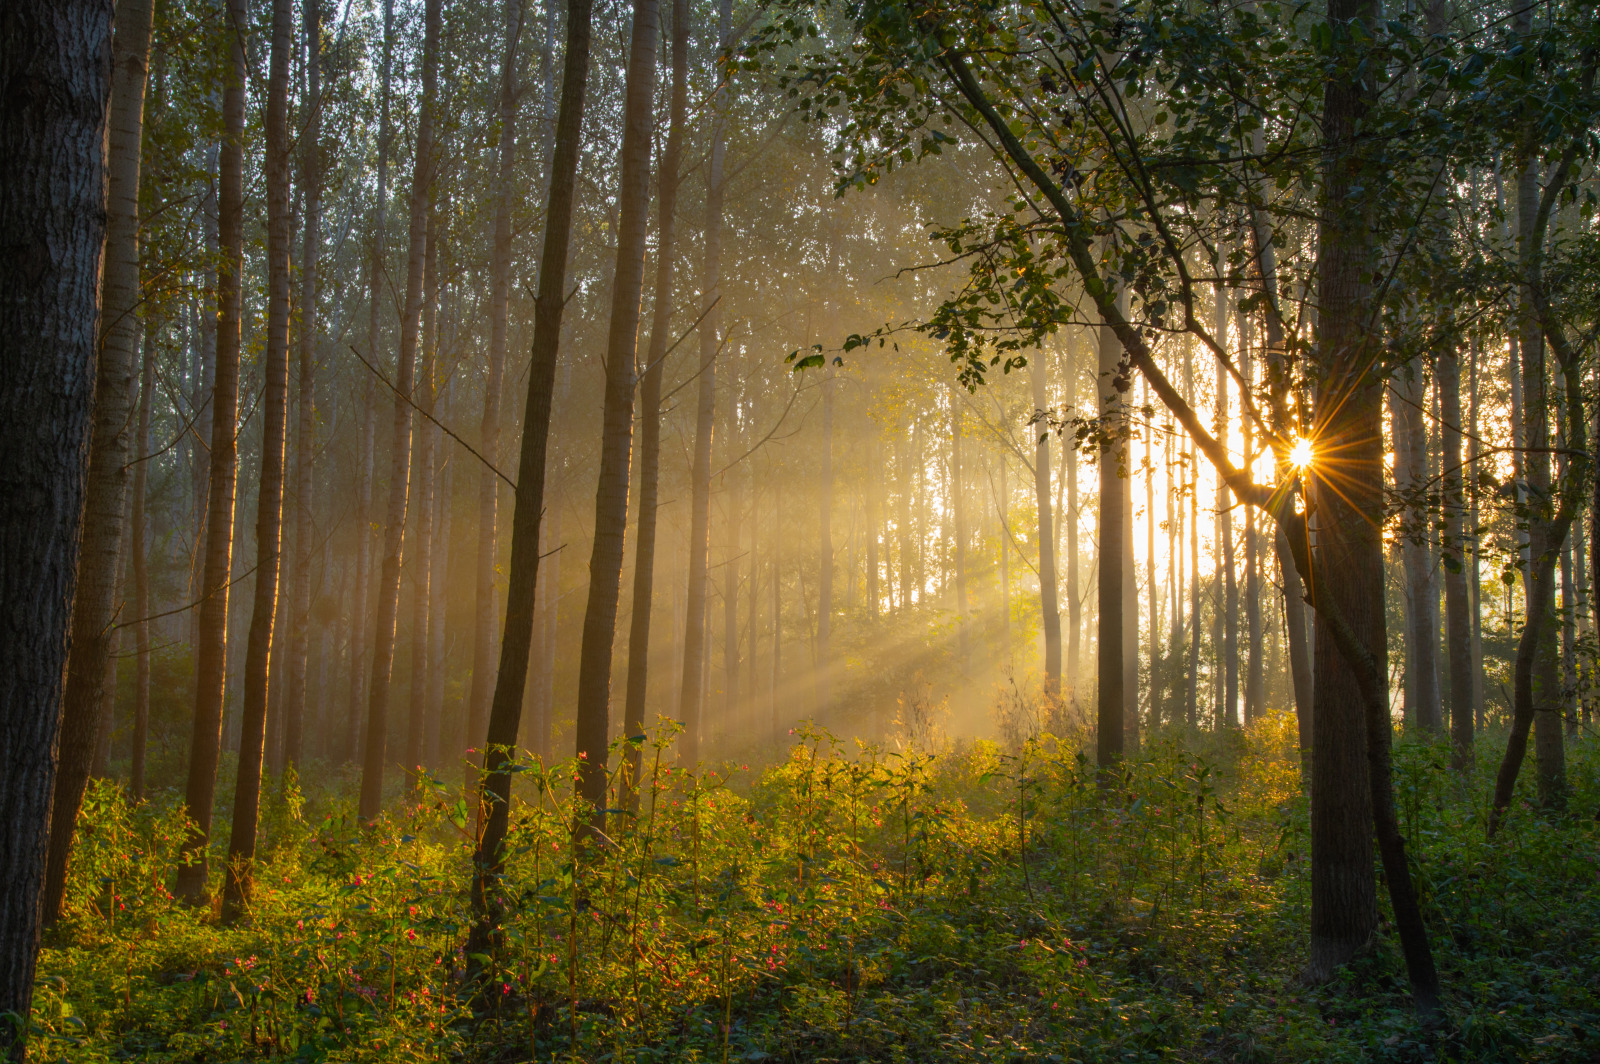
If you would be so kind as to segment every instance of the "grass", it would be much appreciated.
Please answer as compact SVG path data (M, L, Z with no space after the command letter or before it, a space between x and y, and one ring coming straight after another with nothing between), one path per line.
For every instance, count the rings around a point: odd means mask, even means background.
M1482 831L1493 744L1480 749L1480 771L1464 782L1448 771L1445 749L1414 740L1397 745L1398 795L1447 995L1447 1021L1425 1030L1411 1019L1398 951L1387 932L1332 985L1299 984L1309 910L1307 823L1290 718L1275 716L1240 734L1159 733L1108 790L1079 751L1084 737L1040 737L1008 750L980 741L928 754L840 742L821 730L803 730L781 764L689 775L664 764L660 739L646 745L640 815L613 819L614 847L580 849L572 831L572 764L523 764L503 893L509 917L487 987L466 978L485 958L465 955L471 824L459 792L435 780L369 832L354 827L352 781L320 777L303 800L292 779L264 811L264 855L249 925L227 929L170 898L182 813L167 801L130 808L114 784L96 783L87 802L70 887L70 913L43 950L30 1053L38 1060L727 1061L1600 1061L1600 851L1594 819L1599 743L1571 744L1572 814L1550 820L1523 806L1494 843Z

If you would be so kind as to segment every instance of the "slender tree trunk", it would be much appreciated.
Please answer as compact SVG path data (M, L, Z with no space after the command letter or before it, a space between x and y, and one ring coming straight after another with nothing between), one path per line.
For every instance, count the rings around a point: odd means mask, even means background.
M307 60L307 117L302 153L302 177L305 187L305 215L302 252L294 506L295 518L294 551L289 581L289 623L284 706L284 762L297 769L302 757L310 631L313 474L315 422L317 312L321 209L321 130L320 25L322 0L302 0Z
M151 687L150 628L150 585L147 542L147 486L151 447L150 427L156 354L156 328L146 321L140 388L140 400L136 443L138 459L134 469L130 549L133 573L134 597L132 608L136 647L136 671L131 749L130 794L136 802L144 800L146 788L146 759Z
M207 897L208 851L223 720L237 462L236 430L242 307L243 231L243 158L248 0L227 0L228 73L223 90L223 128L218 167L218 255L216 352L211 401L210 464L206 510L206 538L197 625L196 692L185 806L194 825L184 841L175 894L192 904L201 904Z
M1098 621L1097 654L1097 761L1103 786L1110 783L1125 750L1124 685L1124 541L1131 532L1125 525L1127 482L1122 475L1126 449L1120 439L1125 423L1118 367L1123 353L1115 335L1109 327L1099 329L1098 368L1098 396L1103 428L1099 456L1099 563L1097 589Z
M1063 434L1062 457L1066 481L1065 538L1066 564L1066 587L1068 626L1065 669L1067 700L1076 703L1081 674L1082 598L1079 579L1080 517L1078 454L1074 441ZM1075 414L1078 397L1079 367L1075 359L1068 364L1067 383L1067 407Z
M1444 521L1443 549L1444 585L1446 604L1446 638L1450 683L1450 725L1454 766L1462 771L1471 765L1474 738L1472 634L1469 617L1470 603L1466 566L1476 561L1466 550L1463 444L1459 355L1453 339L1439 350L1435 366L1442 413Z
M484 467L479 472L477 550L475 570L473 666L467 718L466 748L479 749L486 729L497 640L495 570L498 559L498 476L501 406L507 338L513 230L511 214L516 188L519 47L525 0L505 0L505 45L500 69L499 132L489 304L490 329L480 441Z
M1154 477L1154 425L1147 425L1144 434L1145 460L1145 500L1147 601L1149 622L1147 687L1150 725L1154 727L1160 726L1163 688L1160 672L1162 660L1160 632L1161 626L1158 599L1159 587L1156 574L1156 531ZM1147 382L1143 394L1145 404L1150 405L1150 395Z
M716 358L719 350L720 314L716 306L720 296L721 247L723 218L725 132L724 113L726 105L719 71L718 88L712 99L712 127L708 161L702 292L702 313L698 329L700 360L695 441L691 467L691 501L688 576L679 713L684 729L679 745L680 761L693 769L700 757L703 660L707 651L704 638L709 545L710 461L715 421ZM731 13L723 13L730 0L721 0L719 7L719 41L726 45Z
M871 427L871 437L868 443L868 459L873 477L866 486L867 559L866 592L869 620L876 622L879 616L880 600L880 541L883 532L881 509L884 466L882 452L881 429L875 421ZM754 537L757 511L752 505L752 541ZM750 648L754 656L754 642Z
M372 504L377 418L377 396L375 382L367 380L361 389L362 405L356 512L355 587L353 594L355 613L351 620L350 683L346 748L349 758L364 758L364 709L369 703L370 649L366 637L371 615L372 539ZM376 199L368 274L369 313L367 339L367 358L375 366L379 364L380 310L384 296L388 169L392 138L390 106L391 59L394 36L392 0L383 0L383 38L380 63L380 93Z
M720 730L726 735L734 731L740 696L740 658L738 628L738 598L740 577L742 486L737 466L724 472L724 503L727 559L724 565L723 595L724 617L724 673L725 683L723 713ZM727 450L734 456L741 452L741 446L735 415L739 402L739 395L732 395L728 404Z
M963 472L963 431L961 406L958 397L959 384L951 383L950 390L951 447L949 472L954 576L955 608L958 639L958 668L964 677L970 668L970 647L968 629L968 602L966 575L966 557L967 535L965 504L965 484ZM824 421L831 430L831 416ZM826 485L831 488L831 475ZM832 493L826 490L825 498Z
M434 513L434 550L430 583L431 595L429 625L428 669L422 763L435 771L441 768L442 733L447 641L446 637L447 597L451 551L453 476L455 463L440 456L435 477L436 487Z
M423 271L434 168L434 129L442 0L427 0L423 68L423 93L416 137L412 190L410 194L407 274L397 361L390 475L384 527L384 554L378 583L375 634L371 650L371 673L362 779L358 813L363 822L373 822L381 812L400 574L409 491L414 373L423 298Z
M658 0L635 0L625 94L624 130L621 162L618 240L607 347L600 468L597 489L589 588L580 657L575 743L580 760L580 795L595 808L594 824L604 831L606 799L611 674L628 508L637 341L645 258L650 192L650 153L659 23Z
M106 237L106 126L112 71L112 6L105 0L14 2L0 9L0 85L29 85L28 91L12 91L0 114L0 155L6 175L0 183L0 246L13 252L0 257L0 333L6 345L0 364L0 632L0 821L0 1016L0 1058L21 1064L25 1050L43 908L40 897L50 840L51 808L88 472L100 319L102 253Z
M430 684L429 661L433 551L435 467L433 422L438 336L438 214L430 203L424 267L420 362L414 394L420 416L413 434L411 510L413 514L413 554L410 560L412 599L410 674L404 768L409 789L414 792L420 788L427 724L427 697Z
M912 572L916 550L911 512L914 481L903 435L896 434L894 446L896 471L899 484L896 538L899 559L900 609L905 612L912 607L915 597Z
M1245 718L1247 723L1253 722L1263 713L1263 630L1261 608L1261 588L1260 557L1254 509L1246 507L1243 512L1244 523L1246 632L1249 641L1244 689ZM1249 344L1249 315L1239 314L1243 370L1246 381L1254 382L1252 351ZM1243 418L1246 461L1254 455L1256 443L1253 424L1249 418Z
M1189 514L1189 619L1188 623L1189 647L1184 710L1184 722L1191 728L1198 724L1199 663L1201 650L1201 592L1199 542L1199 468L1196 450L1191 444L1186 453L1185 469L1188 480ZM1184 386L1186 399L1194 406L1196 400L1194 373L1193 344L1186 341L1184 348Z
M1469 346L1469 402L1468 443L1469 465L1464 472L1468 504L1467 517L1471 564L1469 572L1471 635L1472 688L1470 710L1475 732L1482 729L1484 709L1484 669L1482 643L1482 623L1481 546L1479 540L1479 492L1478 488L1479 450L1479 408L1478 385L1479 347L1478 337L1474 333Z
M834 551L831 531L834 487L833 458L834 389L831 365L821 383L823 412L821 427L819 474L818 597L815 662L815 678L817 694L816 716L827 721L832 705L832 688L831 627L833 608Z
M288 388L288 337L290 310L290 217L288 101L291 58L294 42L292 0L272 0L272 36L266 116L266 180L269 294L264 369L263 433L257 504L255 588L246 654L243 721L223 908L224 923L234 922L247 910L251 898L267 711L269 659L271 655L279 587Z
M1401 547L1406 584L1406 626L1407 669L1405 716L1407 724L1433 732L1439 730L1441 721L1437 647L1438 643L1432 599L1432 562L1427 530L1430 520L1420 498L1428 484L1426 437L1423 423L1426 394L1423 365L1413 364L1400 369L1390 389L1396 454L1395 482L1404 499L1414 500L1407 513Z
M512 536L505 619L495 691L491 704L479 805L483 826L475 853L471 898L475 923L468 942L480 953L497 945L502 908L497 882L504 865L503 845L508 831L511 775L508 766L514 756L530 656L538 573L550 417L566 287L566 276L590 53L592 0L569 0L562 86L550 167L550 183L535 309L534 333L512 521Z
M1055 546L1054 515L1051 509L1050 485L1051 481L1050 442L1042 420L1032 427L1037 437L1034 466L1034 487L1037 512L1040 561L1039 572L1044 653L1045 686L1048 697L1060 699L1061 691L1061 638ZM1031 361L1032 395L1036 417L1041 417L1048 408L1046 366L1042 354ZM1007 550L1002 541L1001 551Z
M74 830L101 729L108 671L114 678L114 649L128 474L130 467L136 353L140 334L139 201L142 129L152 17L151 0L123 0L112 47L111 89L106 170L107 184L99 355L94 390L94 415L70 643L59 737L42 918L48 927L59 916Z

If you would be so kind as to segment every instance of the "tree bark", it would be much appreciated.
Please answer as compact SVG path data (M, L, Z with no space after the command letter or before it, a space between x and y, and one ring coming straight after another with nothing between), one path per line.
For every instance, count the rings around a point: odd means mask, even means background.
M419 371L413 393L419 417L412 439L413 486L408 507L413 513L413 553L410 559L412 599L407 727L404 752L404 768L409 791L419 790L427 729L427 698L430 681L429 661L435 482L433 424L438 328L438 215L430 202L425 253Z
M289 579L289 621L284 710L284 762L297 769L302 759L310 632L313 475L316 410L316 341L321 209L321 0L303 0L307 87L307 113L301 168L305 199L298 350L298 384L294 499L295 507L294 551Z
M468 705L466 748L479 749L487 725L495 649L497 644L495 570L498 559L498 474L501 406L508 327L508 312L513 233L511 213L516 182L519 47L523 18L523 0L505 0L505 46L500 69L499 130L489 307L490 331L479 447L484 467L479 472L477 550L475 569L473 666Z
M698 332L700 360L695 439L691 465L690 535L682 678L678 708L684 730L679 743L679 761L692 769L700 759L703 695L703 666L706 653L705 622L709 544L710 461L715 425L716 360L720 344L720 282L724 187L725 99L720 74L712 101L712 125L707 174L705 229L701 288L702 310ZM720 0L718 40L726 45L731 17L728 0Z
M1124 753L1125 723L1123 589L1124 540L1130 534L1124 523L1127 483L1122 474L1126 451L1121 439L1125 424L1122 395L1128 385L1117 338L1109 327L1099 330L1098 361L1098 390L1101 437L1099 448L1099 568L1097 586L1098 627L1097 650L1097 762L1102 786L1110 784Z
M1044 680L1047 697L1059 700L1062 691L1061 682L1062 656L1055 545L1056 541L1050 493L1051 473L1049 433L1045 431L1042 420L1032 427L1037 437L1034 466L1034 488L1038 519L1040 600L1044 646ZM1048 408L1046 367L1042 354L1031 361L1032 395L1036 416L1041 418Z
M153 8L150 0L124 0L118 13L112 57L109 133L106 163L107 191L99 353L94 394L94 415L69 654L59 738L43 909L46 926L54 923L60 911L76 823L101 728L108 673L114 677L114 656L128 476L132 446L135 358L140 334L139 198L142 126Z
M269 660L272 648L279 588L288 388L288 337L290 310L290 216L288 102L290 64L294 41L292 0L272 0L272 39L267 95L265 176L266 182L269 292L264 369L263 435L257 505L255 586L246 655L243 718L226 881L222 911L224 923L235 922L248 909L251 898L267 713Z
M0 361L0 885L0 1015L29 1017L42 916L41 893L45 869L88 466L100 313L102 253L106 232L105 137L112 70L112 7L108 0L34 0L0 7L0 85L11 87L0 119L0 334L6 346ZM27 1046L27 1021L0 1025L0 1057L20 1064Z
M597 487L589 588L580 655L576 724L576 752L581 761L579 793L594 808L593 823L603 832L605 821L611 675L628 509L637 342L644 269L650 193L650 155L659 19L658 0L635 0L625 92L624 129L621 162L618 239L606 357L600 469Z
M407 274L396 371L390 478L384 528L384 553L377 590L375 634L371 650L371 672L362 779L358 815L370 824L381 812L400 575L409 490L414 374L422 305L423 269L434 168L434 133L442 0L426 0L423 64L423 93L416 137L412 190L410 194Z
M243 232L243 151L247 57L248 0L227 0L228 75L222 93L223 132L218 153L218 239L216 352L210 409L211 421L205 543L197 622L196 693L185 803L193 825L183 844L175 894L193 905L207 900L208 850L220 748L226 680L234 508L237 483L237 420L242 308Z
M156 352L156 329L146 322L140 389L140 400L136 441L138 460L134 467L130 549L134 583L133 622L135 627L136 669L131 747L130 793L135 802L144 800L146 785L146 758L150 700L151 663L150 656L150 585L146 533L148 467L151 457L150 426Z
M535 311L534 334L512 521L512 536L505 619L495 691L491 704L478 809L484 823L475 852L471 898L475 923L468 942L480 953L497 945L503 904L497 883L504 864L503 846L509 826L511 772L528 669L536 597L550 417L563 309L591 38L592 0L568 0L566 46L560 102L550 169L550 185Z
M1428 480L1426 437L1423 422L1426 393L1423 365L1413 364L1400 368L1391 387L1391 405L1396 454L1395 480L1398 492L1412 503L1400 545L1406 584L1405 606L1407 662L1405 717L1407 725L1437 733L1441 726L1441 716L1432 563L1426 527L1432 522L1420 497L1426 491Z
M1443 425L1443 551L1446 639L1450 684L1449 724L1452 741L1452 763L1459 772L1471 766L1474 742L1474 730L1472 637L1467 566L1476 564L1475 557L1467 551L1467 530L1464 523L1467 506L1464 487L1463 426L1460 390L1460 361L1454 338L1440 349L1436 361L1436 379L1440 396Z
M949 393L951 445L949 463L949 497L952 522L952 558L954 570L954 592L957 638L958 670L964 678L970 669L970 650L968 626L968 602L966 575L966 557L967 535L963 465L963 430L961 406L958 396L961 385L952 382ZM825 507L831 508L831 461L824 466L829 475L826 482ZM831 406L823 421L831 436ZM831 578L831 572L824 571L824 587Z

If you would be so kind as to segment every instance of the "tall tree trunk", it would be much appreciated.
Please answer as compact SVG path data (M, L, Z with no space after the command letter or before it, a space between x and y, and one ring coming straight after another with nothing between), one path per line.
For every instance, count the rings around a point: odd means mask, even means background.
M1082 598L1079 579L1080 517L1078 453L1074 440L1063 434L1062 457L1066 483L1065 525L1066 581L1068 627L1065 667L1066 679L1065 700L1076 703L1081 672ZM1080 368L1076 358L1069 356L1067 368L1066 408L1076 416Z
M1125 464L1126 448L1120 439L1125 423L1121 388L1127 384L1120 376L1121 346L1109 326L1099 329L1098 362L1099 413L1103 421L1099 458L1099 562L1097 588L1098 625L1097 648L1097 762L1103 786L1110 783L1124 752L1125 734L1124 623L1124 541L1132 531L1125 526L1127 483L1120 468Z
M136 802L144 800L146 788L146 759L151 687L150 628L150 585L147 543L147 485L151 448L150 424L152 407L157 334L154 325L146 321L140 388L140 397L136 445L138 457L134 470L130 547L134 589L132 608L136 647L136 670L131 748L130 794Z
M1436 377L1442 412L1444 522L1443 548L1444 585L1446 605L1446 637L1450 683L1450 727L1454 766L1462 771L1471 765L1474 738L1472 634L1469 615L1470 603L1466 566L1475 563L1475 555L1468 553L1464 517L1467 510L1463 476L1463 426L1460 391L1460 361L1454 337L1439 350L1436 362Z
M743 504L739 471L735 465L724 473L724 504L727 559L723 566L724 648L724 688L723 719L720 723L720 731L726 736L736 730L736 716L740 698L740 658L738 628L738 602L741 544L741 512ZM729 396L726 438L730 455L739 455L741 447L736 417L740 397L735 394Z
M361 708L368 706L369 648L366 635L371 618L372 534L371 526L377 419L377 395L375 382L368 380L361 385L361 429L356 491L354 615L351 620L350 653L350 699L348 708L346 750L349 759L364 758L364 716ZM388 164L392 138L390 103L391 65L394 36L392 0L383 0L383 37L379 72L380 92L376 198L368 272L369 316L367 326L367 357L375 367L379 364L380 314L384 293L388 176Z
M1032 427L1037 439L1035 450L1034 473L1035 500L1038 517L1040 602L1044 645L1044 679L1047 697L1059 699L1062 690L1061 683L1062 654L1055 545L1056 541L1050 493L1051 473L1049 433L1043 427L1043 414L1048 409L1046 365L1042 354L1031 361L1032 395L1036 416L1042 419ZM1008 548L1001 542L1002 554Z
M881 428L875 421L870 429L872 434L868 444L868 458L871 477L866 487L867 561L866 594L869 620L876 622L879 616L880 602L880 541L887 543L883 538L881 506L884 467L882 452ZM756 529L756 509L752 499L752 542ZM752 641L751 648L753 669L755 645ZM755 582L754 577L755 567L752 561L752 587Z
M601 449L589 587L580 656L576 724L576 753L581 760L579 792L594 809L594 824L604 831L606 799L611 674L628 508L638 331L645 259L650 194L650 155L659 25L658 0L634 0L632 31L626 81L620 184L618 239L606 357Z
M712 102L712 125L707 177L704 253L701 284L702 312L698 329L700 361L694 449L691 462L691 503L688 578L684 632L684 653L678 714L684 729L680 743L680 762L692 768L699 760L702 727L703 675L709 543L710 462L715 422L716 359L720 343L720 281L724 191L725 99L719 70ZM731 21L730 0L719 0L719 42L726 45Z
M499 130L489 302L490 332L479 448L484 460L479 476L472 678L468 702L466 748L479 749L487 724L495 650L498 636L495 626L496 603L495 570L498 559L498 476L501 406L508 327L508 312L513 233L511 214L516 185L519 50L525 0L505 0L505 44L501 64L498 108Z
M99 358L94 389L94 415L70 644L59 736L43 913L47 927L59 916L75 826L99 736L108 671L112 668L130 453L135 367L140 332L139 201L142 129L152 17L152 0L123 0L112 49L109 137L105 162L107 184Z
M294 506L295 517L294 550L289 581L289 621L284 708L284 762L297 769L302 758L310 630L313 474L315 421L315 386L318 280L321 210L321 0L303 0L307 88L307 115L301 169L305 198L301 284Z
M452 526L452 503L454 463L441 455L437 460L433 539L434 547L430 587L431 591L428 656L428 683L426 695L425 724L421 763L435 770L442 768L441 759L447 640L446 626Z
M911 510L914 482L902 430L895 435L894 448L896 473L899 484L896 530L896 543L898 554L900 597L899 608L903 611L910 610L915 598L912 573L916 548L914 543Z
M414 482L408 507L413 513L413 553L410 560L412 604L407 726L404 753L404 768L409 790L419 790L427 727L427 696L430 683L429 662L435 483L433 422L438 336L438 213L430 202L424 268L420 362L414 393L420 418L413 434L412 470Z
M832 538L832 517L834 480L832 451L833 447L834 398L833 373L830 365L821 383L823 414L821 423L818 504L818 607L814 663L817 700L815 716L827 720L832 705L831 632L833 605L834 550Z
M1315 507L1317 568L1340 577L1313 592L1318 613L1315 652L1311 832L1311 942L1306 975L1324 981L1368 943L1377 926L1377 904L1372 862L1375 783L1368 758L1369 722L1364 716L1355 662L1347 661L1335 644L1327 609L1335 610L1377 663L1386 661L1383 558L1380 538L1383 478L1382 383L1371 374L1376 340L1365 333L1373 244L1368 215L1348 201L1357 125L1370 103L1370 85L1331 78L1325 83L1322 216L1319 221L1317 370L1323 375L1317 397L1313 435L1322 454L1334 449L1339 461L1337 488L1326 486L1315 465L1308 479L1308 509ZM1336 24L1374 16L1374 0L1332 0L1328 18Z
M241 340L243 245L243 149L247 56L248 0L227 0L228 70L222 97L223 132L218 159L218 220L219 248L216 289L217 307L216 351L211 400L210 464L206 509L206 537L197 621L196 694L185 805L194 826L185 839L176 885L177 896L195 905L206 900L209 843L217 769L220 753L227 661L234 509L237 480L237 430L239 357Z
M1197 450L1191 445L1187 450L1185 468L1188 476L1190 573L1189 588L1189 659L1187 669L1184 712L1185 723L1192 728L1198 724L1199 663L1201 650L1201 594L1199 536L1199 470ZM1184 379L1185 395L1191 405L1195 404L1193 343L1186 343L1184 350Z
M268 700L268 668L272 647L279 587L288 388L288 337L290 310L290 217L288 101L291 54L294 48L293 0L272 0L272 38L267 96L265 177L266 181L269 293L264 368L263 432L257 504L255 585L246 655L243 719L223 908L224 923L236 921L248 907L251 898Z
M434 169L434 131L442 0L426 0L423 64L423 93L416 137L412 188L410 193L407 273L394 386L395 392L390 477L384 527L384 554L377 590L375 635L371 649L371 672L363 768L358 814L363 821L373 822L381 812L401 562L409 492L414 374L423 298L423 272Z
M949 496L952 519L952 551L954 571L955 610L958 640L958 668L963 677L970 668L970 650L968 628L968 602L966 575L966 560L967 532L965 506L965 483L963 467L963 429L961 404L958 396L959 384L951 383L949 393L951 440L949 475ZM825 424L831 428L831 418L825 418ZM831 463L827 468L831 475ZM831 488L831 476L827 484Z
M1263 630L1261 607L1261 562L1254 508L1245 508L1243 512L1244 523L1246 632L1249 641L1244 689L1245 720L1253 723L1263 713L1263 669L1264 665ZM1249 316L1242 313L1239 317L1243 370L1246 381L1254 382L1254 361L1249 343ZM1254 457L1256 443L1253 423L1248 417L1243 418L1245 461Z
M503 846L509 826L511 772L530 657L538 573L550 418L566 288L566 277L590 52L592 0L568 0L564 72L550 168L550 182L535 308L534 329L515 496L505 618L496 685L491 704L478 806L483 825L475 853L471 898L475 923L468 942L480 953L497 945L502 907L497 881L504 866Z
M1147 682L1150 726L1160 726L1163 688L1160 672L1162 661L1160 632L1159 589L1156 573L1156 545L1154 438L1154 424L1147 424L1144 433L1145 458L1144 463L1145 482L1146 566L1148 615L1149 621L1148 656L1149 665ZM1146 406L1151 402L1147 382L1143 397Z
M40 900L50 839L51 809L89 460L100 315L102 252L106 237L105 135L112 70L112 7L107 0L13 2L0 9L0 85L29 85L28 92L12 91L0 114L0 152L6 175L0 186L0 329L7 351L0 359L0 633L0 827L0 1015L24 1020L0 1024L0 1058L21 1063L26 1044L43 907Z
M1405 717L1407 724L1435 733L1440 728L1441 718L1431 552L1429 548L1427 526L1432 523L1421 498L1428 485L1426 436L1423 422L1426 397L1425 366L1414 363L1398 370L1390 392L1396 450L1395 483L1403 498L1410 500L1401 550L1406 584L1405 602L1407 663Z

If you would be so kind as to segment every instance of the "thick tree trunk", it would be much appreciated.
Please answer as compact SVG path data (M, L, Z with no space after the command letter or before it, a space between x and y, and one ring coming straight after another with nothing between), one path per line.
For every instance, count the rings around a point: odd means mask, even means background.
M114 677L114 649L128 477L130 465L136 353L140 334L139 197L142 128L153 7L150 0L124 0L118 13L112 56L100 349L94 393L94 417L65 690L43 906L46 926L59 916L76 822L100 735L108 674Z
M1340 575L1312 593L1318 611L1315 650L1311 831L1311 939L1306 977L1323 982L1368 944L1377 927L1377 902L1373 866L1374 784L1368 754L1368 727L1355 662L1347 661L1336 645L1328 614L1335 611L1377 663L1386 662L1383 559L1380 536L1383 486L1382 385L1371 373L1378 341L1366 333L1373 237L1364 212L1351 206L1348 197L1357 124L1369 103L1370 86L1331 78L1325 83L1323 169L1325 182L1319 236L1318 277L1319 332L1316 353L1321 375L1312 436L1322 454L1338 454L1337 488L1325 486L1316 466L1308 478L1308 507L1316 512L1316 570ZM1373 0L1332 0L1330 22L1373 17Z
M645 259L650 192L650 154L659 23L658 0L635 0L626 84L620 182L618 241L608 333L600 467L597 489L589 588L580 655L576 724L576 753L581 760L579 793L594 809L594 825L604 831L606 801L611 675L628 509L637 342Z
M1044 647L1044 681L1047 697L1059 699L1062 690L1061 683L1062 655L1055 546L1056 542L1050 492L1051 472L1049 435L1042 420L1031 428L1037 437L1034 466L1034 487L1038 520L1040 600ZM1048 408L1046 366L1042 354L1031 361L1032 395L1036 416L1041 417ZM1002 541L1002 552L1008 549Z
M106 235L105 138L112 58L112 7L108 0L24 0L0 7L0 85L30 85L0 108L0 155L6 172L0 190L0 330L6 349L0 360L0 1015L27 1018L30 1013L42 913L41 896L49 839L51 806L86 487L100 315L102 251ZM27 1024L0 1023L0 1059L23 1061Z
M222 95L223 132L218 159L218 254L216 351L211 400L210 464L206 509L206 532L197 624L196 693L185 804L194 826L184 841L175 894L192 904L202 904L207 897L208 852L217 769L220 753L226 680L234 509L237 475L237 422L242 305L243 233L243 148L247 65L245 31L249 24L248 0L227 0L228 73Z
M498 474L501 407L507 334L513 230L511 215L516 182L519 47L523 18L523 0L505 0L505 45L500 69L499 132L489 302L490 331L479 447L485 465L479 472L477 550L474 573L475 593L472 678L468 702L466 748L479 749L486 729L498 635L495 626L496 604L495 570L498 559Z
M710 526L710 462L715 422L716 361L720 342L720 282L724 184L723 174L726 139L724 112L726 105L720 77L712 101L712 126L707 176L704 254L701 285L702 313L698 330L700 361L694 449L691 462L691 481L689 553L682 678L678 708L684 730L679 745L679 761L692 769L699 761L704 697L703 667L706 654L705 623ZM722 14L730 0L722 0L719 9L719 41L725 44L732 14Z
M384 528L384 554L377 589L375 634L371 650L371 673L362 778L358 814L363 821L373 822L381 812L401 563L409 492L414 374L423 298L423 271L434 168L434 129L442 0L427 0L423 68L423 94L416 138L412 189L410 193L407 273L396 370L390 478Z
M479 804L483 825L475 853L471 900L475 922L469 940L474 951L483 952L497 945L503 905L497 880L504 866L503 846L509 826L511 773L530 658L539 561L550 418L563 309L591 39L592 0L568 0L564 69L550 171L551 176L535 309L534 333L512 521L512 536L505 619L495 691L491 703Z
M322 0L303 0L307 67L307 119L302 150L302 178L305 188L305 214L301 270L300 329L298 340L298 381L294 505L295 520L294 549L288 587L289 624L284 705L284 761L287 766L298 768L302 757L310 632L313 475L315 420L315 385L318 282L321 210L321 130L320 25Z
M272 0L272 39L267 96L265 177L266 181L269 292L264 369L263 433L257 504L255 585L246 655L243 717L228 862L222 912L225 923L236 921L250 905L268 701L268 666L272 648L279 588L288 387L288 337L290 310L290 215L288 101L291 54L294 47L293 0Z

